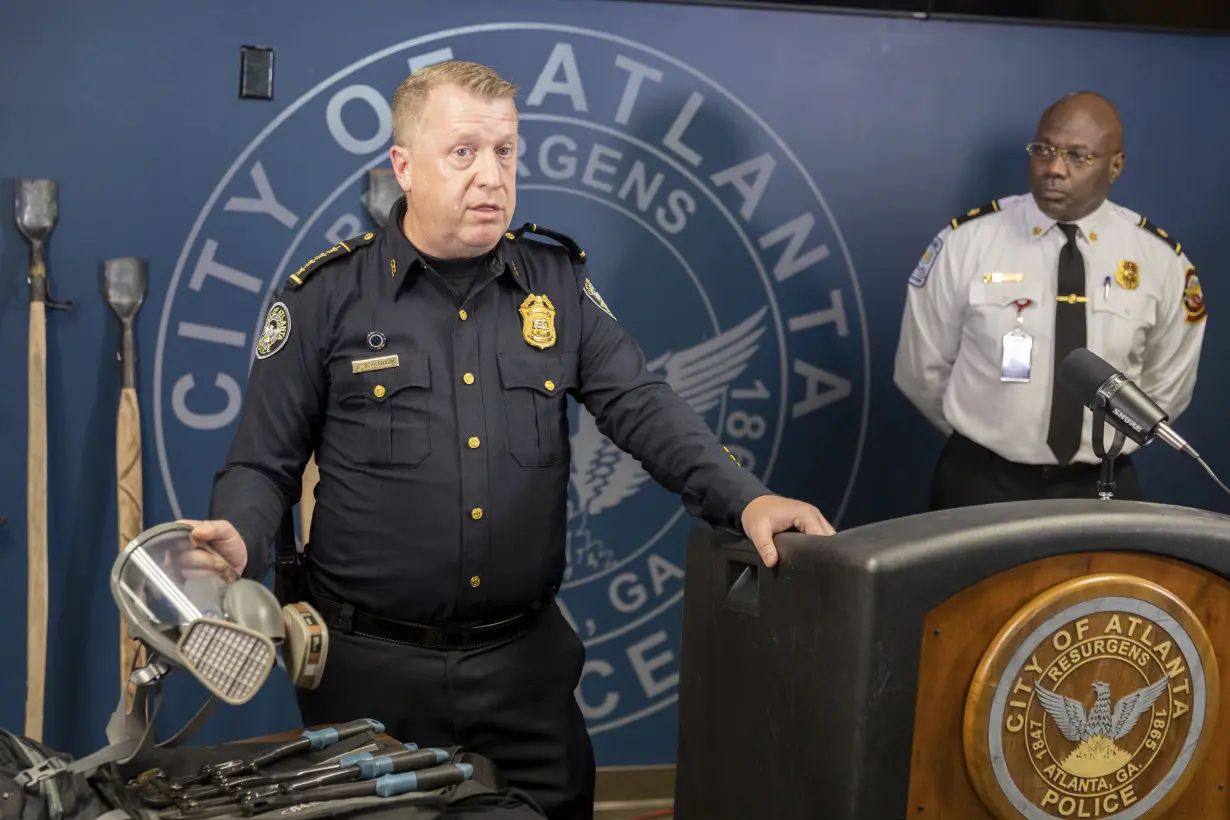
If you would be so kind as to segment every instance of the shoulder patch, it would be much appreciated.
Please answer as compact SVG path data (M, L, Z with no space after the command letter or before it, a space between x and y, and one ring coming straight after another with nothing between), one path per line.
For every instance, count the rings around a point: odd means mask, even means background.
M968 222L979 217L998 212L1000 208L998 200L993 200L991 202L976 208L971 209L961 216L956 217L951 220L951 227L955 229Z
M1173 249L1176 255L1181 254L1181 244L1167 234L1167 232L1149 222L1143 215L1137 225L1161 239Z
M564 234L533 223L526 223L520 228L506 234L507 238L514 241L525 233L533 233L553 239L567 250L574 261L585 261L586 253L572 238Z
M1186 271L1183 295L1183 300L1187 323L1196 324L1204 320L1207 316L1201 284L1196 274L1195 268L1191 267Z
M607 305L602 297L593 286L590 280L586 278L583 284L583 289L587 297L600 309L613 319L615 319L614 315Z
M265 359L277 353L285 344L291 332L291 319L289 310L285 303L277 301L269 309L261 335L256 344L256 359Z
M922 255L916 267L910 276L908 281L911 286L919 288L924 287L939 254L944 244L944 237L950 230L945 227L931 242Z
M288 277L287 287L293 290L300 288L316 270L328 262L346 255L374 240L377 234L368 232L357 237L345 240L318 254L310 259L294 273Z

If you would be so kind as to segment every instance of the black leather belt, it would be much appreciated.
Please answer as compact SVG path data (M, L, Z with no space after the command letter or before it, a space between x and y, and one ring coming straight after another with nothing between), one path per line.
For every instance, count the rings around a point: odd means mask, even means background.
M425 625L385 618L355 609L352 605L334 600L312 589L311 602L325 620L330 631L364 636L417 647L440 650L464 650L495 644L518 636L528 630L546 607L550 599L535 603L528 611L494 622L464 625Z

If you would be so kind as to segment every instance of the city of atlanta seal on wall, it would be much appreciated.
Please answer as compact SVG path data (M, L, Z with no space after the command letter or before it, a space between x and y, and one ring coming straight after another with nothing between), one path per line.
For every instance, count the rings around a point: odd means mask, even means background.
M1210 640L1199 620L1181 600L1154 582L1123 574L1100 574L1067 581L1030 601L998 634L979 665L966 703L963 732L966 764L977 793L993 813L1004 820L1082 817L1133 820L1159 816L1182 792L1210 741L1217 710L1218 671Z

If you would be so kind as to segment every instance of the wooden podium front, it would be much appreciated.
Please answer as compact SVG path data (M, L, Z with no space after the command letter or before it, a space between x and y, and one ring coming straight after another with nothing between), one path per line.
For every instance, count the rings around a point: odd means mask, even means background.
M977 507L882 522L824 539L794 534L779 537L780 566L765 570L750 546L701 528L689 546L680 685L676 816L682 820L719 820L749 817L885 820L892 818L950 818L954 820L1230 818L1230 681L1220 670L1230 644L1230 519L1202 511L1132 502L1054 501Z

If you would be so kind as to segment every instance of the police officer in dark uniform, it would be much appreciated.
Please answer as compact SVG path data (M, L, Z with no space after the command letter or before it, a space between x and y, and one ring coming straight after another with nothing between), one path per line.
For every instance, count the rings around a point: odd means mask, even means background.
M415 71L394 95L393 169L406 195L395 204L387 228L336 244L292 274L269 312L251 371L240 428L214 486L210 521L195 522L194 536L248 578L261 578L269 569L269 546L299 497L303 469L314 452L319 473L302 594L328 621L331 642L324 678L316 690L296 689L305 725L372 717L384 722L393 737L422 745L460 745L492 759L513 785L530 793L551 818L590 818L593 810L595 760L574 692L585 660L583 644L553 601L565 569L565 521L570 462L566 397L582 402L603 433L638 460L658 483L681 496L689 513L753 540L769 567L777 562L771 536L787 529L827 535L834 531L815 506L776 496L738 465L688 404L646 368L644 356L588 279L586 255L570 238L532 224L511 232L517 162L516 87L476 63L444 63Z

